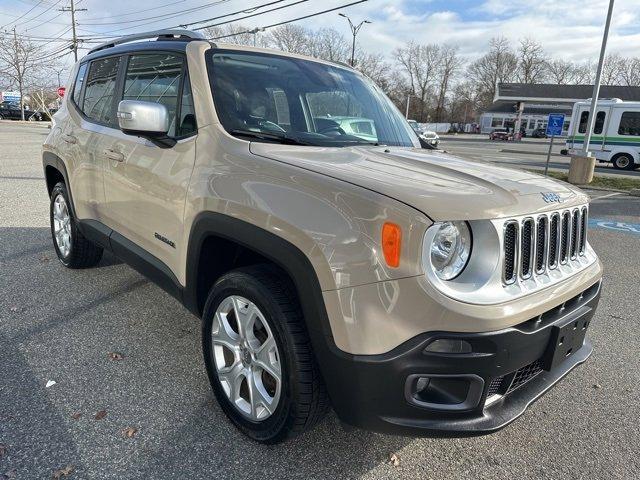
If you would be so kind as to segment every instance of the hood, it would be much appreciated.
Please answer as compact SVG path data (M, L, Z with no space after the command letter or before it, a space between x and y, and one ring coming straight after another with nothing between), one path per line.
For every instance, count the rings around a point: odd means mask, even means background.
M464 159L442 152L400 147L308 147L252 142L250 148L252 153L333 177L380 193L414 207L434 220L458 220L491 219L538 213L587 202L589 197L568 184L525 171L512 169L485 162ZM541 194L550 192L558 195L560 203L547 203Z

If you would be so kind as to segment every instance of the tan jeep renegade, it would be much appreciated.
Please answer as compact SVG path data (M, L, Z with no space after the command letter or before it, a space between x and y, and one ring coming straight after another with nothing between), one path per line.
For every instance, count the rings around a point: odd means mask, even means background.
M280 52L211 43L188 31L171 30L124 38L95 48L75 66L70 87L44 146L43 161L51 202L50 219L54 247L62 264L72 269L95 266L106 249L160 285L201 319L204 360L214 393L229 419L251 438L271 444L314 426L331 405L343 422L376 431L411 434L469 434L495 431L517 418L535 400L591 354L592 346L584 337L599 299L602 265L587 241L588 197L568 185L535 175L419 148L418 137L391 102L371 81L349 67Z

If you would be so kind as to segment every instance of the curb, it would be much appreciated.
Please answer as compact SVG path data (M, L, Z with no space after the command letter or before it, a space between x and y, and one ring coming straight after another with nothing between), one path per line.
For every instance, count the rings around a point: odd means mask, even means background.
M545 152L533 152L521 150L509 149L502 149L498 152L505 153L512 153L519 154L546 156L548 154ZM551 156L566 157L566 155L563 155L559 153L553 153L552 151Z
M629 195L632 196L640 197L640 189L636 188L629 191L628 192Z

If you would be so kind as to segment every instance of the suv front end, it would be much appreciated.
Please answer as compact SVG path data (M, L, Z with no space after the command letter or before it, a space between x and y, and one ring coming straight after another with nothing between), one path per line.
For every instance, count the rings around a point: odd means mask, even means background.
M335 322L346 321L357 324L368 337L362 344L383 350L397 342L393 348L378 354L361 353L349 354L336 348L331 354L330 390L350 392L332 400L339 416L347 423L382 432L406 434L462 434L489 433L505 426L523 413L527 407L591 354L593 346L585 336L600 298L602 265L587 241L588 205L575 202L570 206L559 205L538 213L491 220L436 222L425 231L422 252L423 275L324 293L326 305L339 305L328 312L336 314Z

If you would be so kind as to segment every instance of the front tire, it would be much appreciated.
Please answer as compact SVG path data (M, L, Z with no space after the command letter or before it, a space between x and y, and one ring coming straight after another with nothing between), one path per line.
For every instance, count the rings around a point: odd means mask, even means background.
M212 389L222 409L232 422L245 434L256 441L268 444L277 443L311 428L322 418L328 408L328 398L317 368L294 287L284 274L271 265L259 265L231 271L219 279L211 290L204 309L202 335L204 359Z
M52 239L57 256L61 263L68 268L88 268L97 265L101 260L103 253L103 249L86 239L79 230L72 212L71 205L66 187L63 182L59 182L54 187L51 194L50 207L50 219Z

